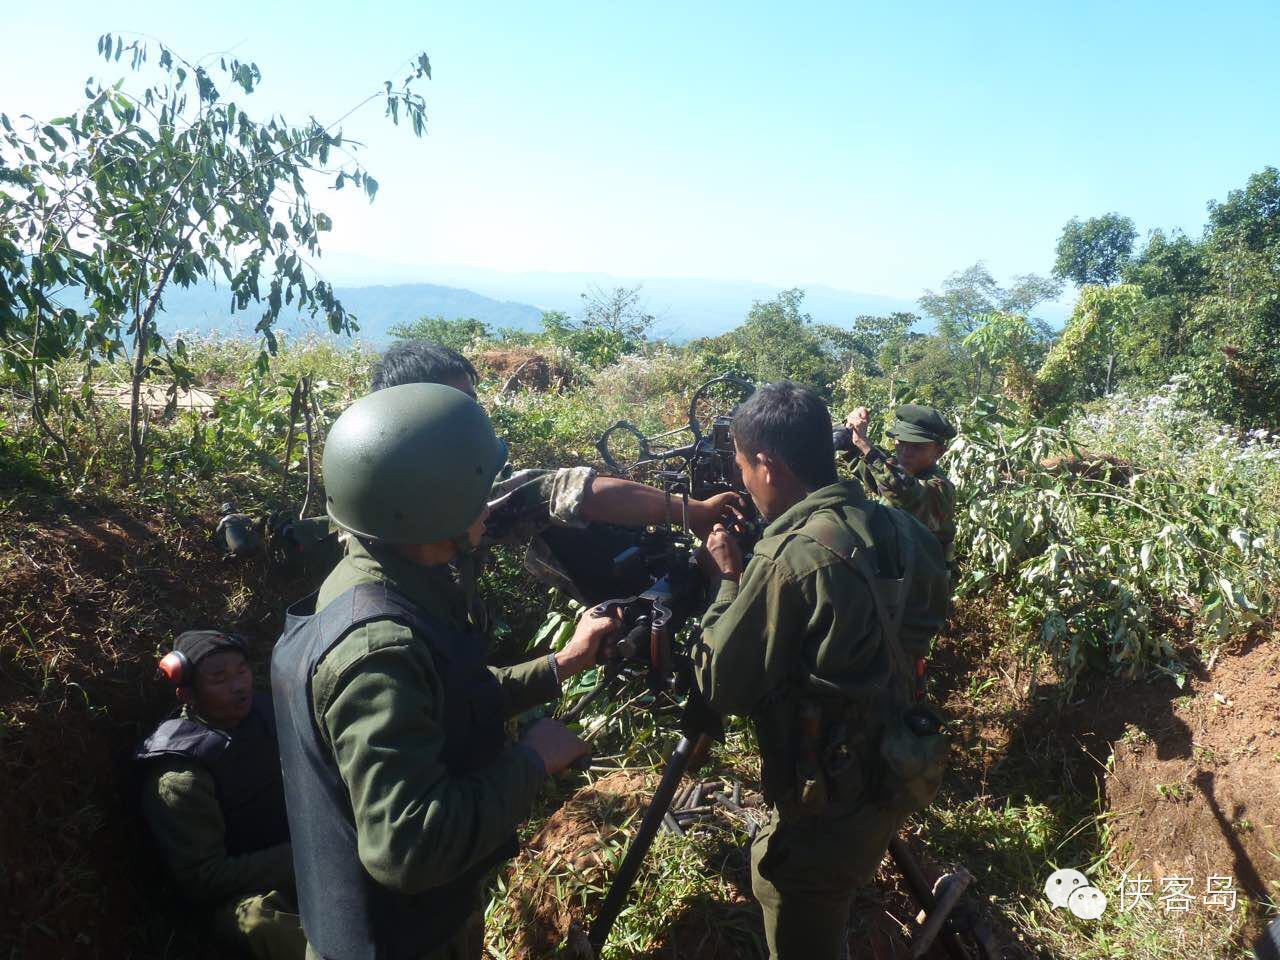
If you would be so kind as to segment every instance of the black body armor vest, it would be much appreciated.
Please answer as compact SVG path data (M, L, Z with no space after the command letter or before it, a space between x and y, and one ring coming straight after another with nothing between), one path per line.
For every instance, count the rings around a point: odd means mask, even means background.
M254 693L252 711L234 730L226 731L211 727L198 720L175 716L165 720L136 750L135 759L143 763L167 757L183 758L193 761L209 772L213 779L226 830L225 844L228 854L237 855L264 849L288 841L289 835L273 708L270 694Z
M447 942L477 908L480 885L489 869L517 853L515 835L461 876L443 886L412 894L400 893L373 880L359 860L354 817L348 793L330 749L316 728L311 693L312 678L323 657L352 630L371 621L390 619L409 627L427 645L445 691L443 761L452 776L464 776L493 762L504 748L505 736L500 685L483 661L483 645L432 617L383 584L359 584L315 613L315 594L289 608L285 629L272 654L271 671L302 924L311 948L328 960L415 960Z

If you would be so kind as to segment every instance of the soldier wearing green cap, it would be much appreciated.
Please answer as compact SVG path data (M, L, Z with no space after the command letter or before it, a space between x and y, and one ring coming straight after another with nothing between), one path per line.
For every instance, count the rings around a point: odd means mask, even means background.
M852 436L846 453L854 462L855 474L870 493L877 495L888 505L911 513L936 535L943 546L948 565L953 563L956 501L955 487L937 464L956 431L936 408L916 404L903 404L896 409L894 425L886 432L897 443L892 456L869 441L867 434L870 417L867 407L858 407L845 419Z
M339 417L328 435L323 462L328 516L347 534L344 558L316 594L293 607L272 658L272 682L301 916L310 958L480 958L482 951L481 889L487 873L516 853L516 828L529 816L538 786L588 752L585 744L557 720L537 720L517 743L506 739L504 720L560 695L560 683L594 663L600 641L617 627L613 616L585 613L569 643L560 652L501 670L485 666L483 638L474 628L451 562L475 549L484 534L490 486L506 460L506 447L475 400L451 386L418 383L389 387L358 400Z

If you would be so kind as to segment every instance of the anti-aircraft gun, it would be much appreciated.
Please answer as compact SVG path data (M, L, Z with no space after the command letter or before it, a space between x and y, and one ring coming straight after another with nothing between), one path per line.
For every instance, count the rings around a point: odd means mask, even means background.
M667 494L668 525L648 528L609 560L605 580L593 584L587 602L620 610L623 620L623 639L616 645L616 663L623 669L639 661L647 665L650 688L655 692L686 689L689 666L686 653L674 645L683 626L706 605L706 582L694 558L695 542L688 524L688 502L730 491L740 492L749 505L734 459L731 410L704 415L703 408L710 403L723 402L727 393L739 401L754 392L754 384L742 378L727 374L707 381L692 395L686 426L648 437L627 420L619 421L605 430L595 445L607 467L620 476L646 479ZM747 515L732 527L746 549L759 537L759 519ZM636 444L624 459L620 458L619 440L624 438ZM689 442L675 446L670 439L687 431Z

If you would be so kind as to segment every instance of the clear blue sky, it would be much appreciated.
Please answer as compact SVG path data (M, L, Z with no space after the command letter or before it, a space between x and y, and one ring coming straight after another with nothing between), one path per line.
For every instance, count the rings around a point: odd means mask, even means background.
M1243 184L1250 173L1280 161L1280 2L1012 3L497 3L349 2L185 4L63 1L0 11L0 111L55 115L77 102L86 75L115 76L94 57L98 33L136 31L162 39L191 58L226 49L261 65L266 83L247 107L335 119L420 49L429 52L436 77L427 87L430 134L421 142L383 122L375 106L349 121L347 131L369 142L363 158L383 186L372 208L339 194L329 206L337 222L325 263L346 280L373 264L432 265L750 280L785 286L813 284L913 298L955 270L983 258L998 278L1050 270L1055 241L1066 219L1116 210L1133 217L1142 233L1156 226L1199 232L1207 201Z

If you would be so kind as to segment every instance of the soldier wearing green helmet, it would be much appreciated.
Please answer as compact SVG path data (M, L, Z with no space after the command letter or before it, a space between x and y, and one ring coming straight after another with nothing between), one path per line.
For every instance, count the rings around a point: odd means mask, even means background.
M671 503L657 488L623 479L599 475L589 466L516 469L508 462L496 475L488 495L490 513L479 551L464 553L454 565L468 598L472 620L479 629L487 629L488 611L474 588L488 547L497 544L525 549L525 565L533 575L574 595L574 582L563 568L557 553L575 548L575 537L594 524L640 527L671 522ZM444 383L476 399L477 370L465 356L447 346L423 340L404 340L392 345L372 367L370 388L372 392L412 383ZM688 523L695 534L704 539L717 521L732 519L734 510L745 506L739 494L731 492L688 503ZM332 540L333 522L322 518L294 521L285 528L285 538L301 548Z
M290 608L286 628L273 653L271 673L300 908L310 958L479 958L482 950L481 887L487 872L516 853L515 828L529 816L538 785L588 752L586 745L556 720L539 720L514 744L505 737L504 720L560 695L560 683L595 662L600 642L617 627L613 616L586 613L564 650L511 668L490 669L451 563L478 545L484 533L490 486L506 460L506 450L479 404L458 389L437 384L407 384L378 391L355 402L335 423L328 436L323 462L328 516L347 533L345 556L315 595Z
M845 419L852 436L847 454L854 462L855 474L868 491L890 506L904 510L917 518L936 535L943 546L947 563L952 564L954 554L956 495L955 486L936 464L957 431L936 408L918 404L904 404L895 409L895 422L886 434L897 442L892 456L870 442L867 436L870 414L866 407L858 407Z

